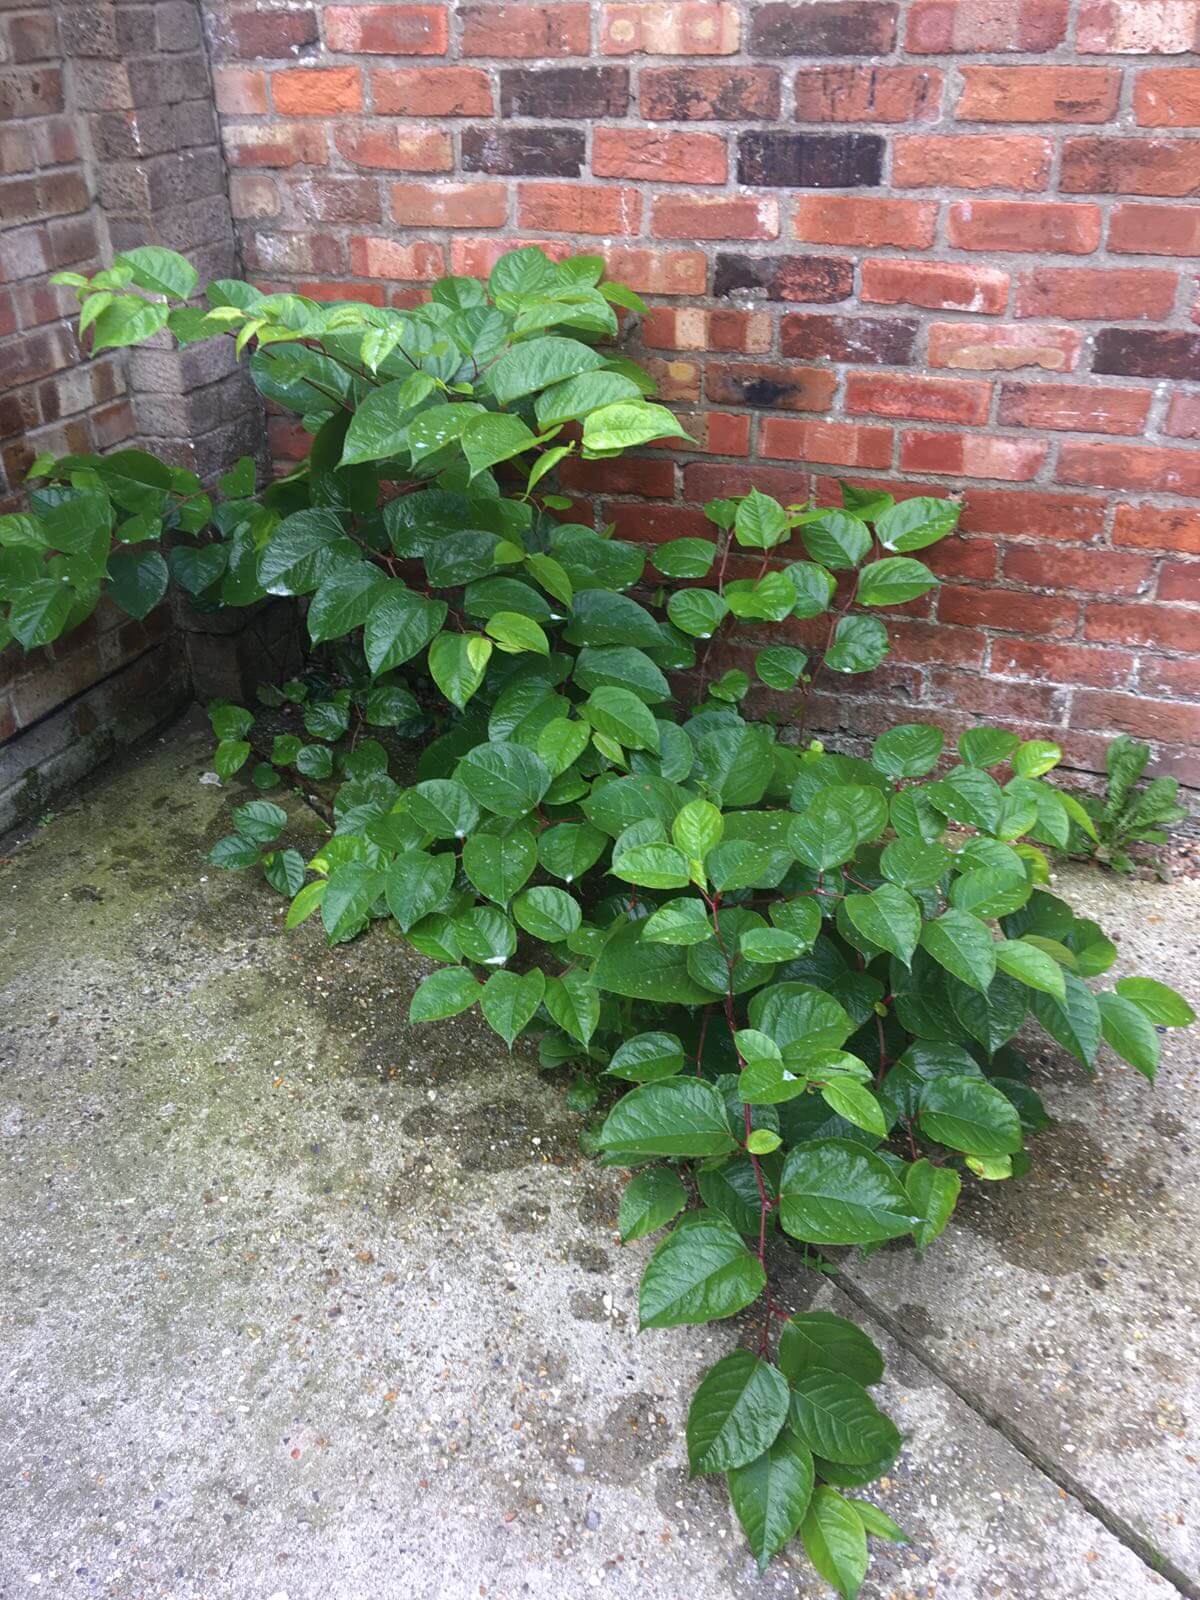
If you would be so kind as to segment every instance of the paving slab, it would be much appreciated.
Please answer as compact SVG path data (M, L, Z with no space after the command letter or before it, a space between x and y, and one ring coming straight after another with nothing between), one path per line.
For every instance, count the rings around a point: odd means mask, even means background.
M1103 1046L1093 1079L1040 1035L1029 1052L1055 1126L1032 1142L1033 1168L1021 1183L969 1184L950 1227L922 1262L891 1248L847 1266L846 1278L910 1345L1086 1502L1101 1505L1114 1525L1191 1594L1200 1593L1200 1047L1196 1030L1171 1030L1163 1036L1163 1059L1154 1087ZM1113 976L1136 972L1171 983L1200 1010L1200 879L1128 881L1076 867L1059 875L1058 892L1101 924L1119 946Z
M420 1031L406 1027L407 1001L425 966L381 931L330 953L313 927L284 934L280 900L248 877L207 870L202 855L224 830L229 796L202 782L210 741L192 723L99 778L0 866L0 1597L75 1600L575 1600L601 1593L666 1600L774 1600L827 1593L800 1557L756 1575L718 1484L687 1481L682 1421L699 1373L738 1340L738 1324L637 1335L635 1289L649 1246L616 1244L617 1177L583 1160L560 1086L468 1018ZM864 1600L1171 1600L1177 1588L984 1415L985 1364L940 1377L920 1350L948 1368L972 1318L990 1330L1002 1299L1027 1315L1031 1272L996 1223L931 1254L900 1297L855 1273L848 1292L876 1299L889 1328L872 1325L891 1362L884 1400L906 1433L906 1450L877 1498L913 1535L911 1547L878 1550ZM1033 1373L1099 1335L1072 1324L1066 1274L1083 1323L1104 1309L1077 1291L1075 1252L1092 1248L1082 1204L1051 1221L1066 1180L1041 1193L1038 1281L1063 1319L1044 1354L1020 1356ZM1149 1321L1143 1341L1122 1329L1112 1362L1130 1345L1170 1396L1158 1367L1187 1330ZM784 1300L852 1308L834 1286L780 1262ZM1171 1099L1146 1093L1113 1102L1129 1116L1185 1115ZM1080 1404L1075 1450L1107 1451ZM1140 1414L1128 1470L1143 1471L1149 1420ZM1126 1275L1113 1245L1083 1271ZM314 837L312 814L293 803L292 838ZM1131 1491L1116 1473L1099 1486L1126 1505ZM1163 1270L1140 1245L1140 1273L1154 1284ZM1153 1209L1141 1187L1119 1216Z

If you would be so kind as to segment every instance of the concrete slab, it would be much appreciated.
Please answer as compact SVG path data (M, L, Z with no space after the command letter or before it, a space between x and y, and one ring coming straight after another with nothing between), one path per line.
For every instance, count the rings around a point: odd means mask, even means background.
M869 1305L1027 1450L1088 1501L1103 1506L1113 1525L1192 1594L1200 1593L1200 1053L1193 1030L1166 1033L1159 1077L1153 1087L1103 1047L1094 1080L1039 1035L1033 1055L1055 1127L1033 1142L1033 1170L1022 1183L970 1184L949 1229L921 1262L892 1248L847 1267L846 1277ZM1182 879L1168 885L1116 879L1082 867L1060 875L1058 890L1105 927L1121 951L1113 974L1142 973L1175 985L1200 1011L1200 879Z
M208 737L186 729L103 777L0 867L0 1448L0 1596L148 1600L568 1600L599 1593L685 1600L777 1600L826 1592L800 1558L755 1575L718 1485L686 1482L682 1427L688 1397L703 1367L737 1342L737 1325L636 1335L636 1284L648 1247L615 1245L616 1180L583 1160L560 1088L469 1020L412 1032L402 1019L422 966L381 932L331 953L311 927L285 936L279 900L249 878L205 870L202 853L222 832L227 796L203 783ZM1174 1587L939 1379L920 1355L877 1331L893 1362L885 1398L909 1440L880 1500L914 1535L911 1548L878 1551L868 1600L1126 1600L1175 1594ZM968 1287L945 1275L939 1329L980 1315L966 1241L953 1247ZM1027 1294L1027 1275L984 1235L993 1299ZM839 1304L836 1289L781 1262L785 1298ZM1070 1211L1065 1251L1086 1245L1086 1226ZM1093 1447L1081 1404L1076 1448ZM913 1282L902 1303L935 1305ZM316 826L294 806L297 839ZM869 1283L889 1319L897 1302ZM914 1317L894 1318L915 1345Z

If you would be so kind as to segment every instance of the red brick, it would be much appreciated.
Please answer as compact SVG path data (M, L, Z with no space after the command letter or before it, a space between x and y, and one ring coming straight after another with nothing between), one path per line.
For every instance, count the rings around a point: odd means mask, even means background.
M656 544L680 537L711 537L713 525L698 508L678 506L647 505L605 501L601 509L602 520L614 523L616 536L645 544Z
M1151 557L1099 550L1090 551L1083 561L1074 550L1028 544L1011 544L1005 547L1003 559L1004 577L1031 587L1120 596L1133 596L1148 593L1153 577L1155 563Z
M1003 425L1044 428L1056 431L1079 431L1138 436L1143 434L1154 391L1114 387L1106 388L1093 382L1079 385L1057 384L1005 384L1002 388L997 420Z
M861 264L861 299L865 302L888 304L906 304L938 310L959 310L988 314L1001 314L1006 307L1010 280L1009 273L999 269L965 264L885 259L868 259Z
M1146 505L1119 504L1116 509L1113 527L1113 544L1120 546L1143 548L1200 555L1200 509Z
M449 44L448 10L445 6L388 4L355 6L331 5L324 8L325 37L329 50L347 53L373 53L391 55L445 55Z
M943 76L937 69L912 66L865 66L836 64L801 68L795 78L795 120L820 124L862 122L883 124L934 121L939 115Z
M331 67L327 68L298 68L276 72L271 77L271 91L275 110L286 115L313 116L362 111L363 105L362 75L357 67Z
M1006 537L1018 535L1058 541L1090 543L1099 538L1103 532L1108 501L1100 497L1088 497L1028 490L987 489L970 485L964 492L960 527L964 532L997 534Z
M1081 53L1158 54L1178 54L1200 49L1200 0L1084 0L1079 16L1076 33L1076 47Z
M1138 682L1140 691L1158 694L1176 695L1200 701L1200 658L1183 658L1177 659L1146 655L1140 658Z
M359 277L425 282L433 281L444 273L445 265L442 247L429 243L401 244L392 239L372 236L355 236L350 239L351 273Z
M1106 733L1125 732L1143 738L1193 745L1200 741L1200 705L1189 705L1173 701L1153 701L1139 694L1120 694L1083 690L1073 700L1070 716L1070 726L1101 729Z
M708 410L694 414L680 413L680 425L693 437L694 443L662 441L651 444L650 449L674 449L699 450L712 455L745 456L749 454L751 418L745 415Z
M507 189L502 183L450 183L440 184L398 183L391 186L391 210L397 224L403 228L421 227L502 227L507 216Z
M1059 65L1049 66L962 66L963 92L954 110L957 120L996 123L1104 123L1115 117L1120 89L1121 71L1113 68Z
M989 636L975 629L955 628L943 623L934 623L898 618L893 622L889 611L889 628L893 655L902 663L915 664L956 665L969 668L982 669Z
M638 292L659 295L704 295L707 283L707 259L700 251L657 251L645 249L613 247L605 251L608 275Z
M523 228L556 232L626 236L638 233L643 198L637 189L591 186L585 184L521 183L518 187L518 225Z
M589 7L586 3L544 4L486 4L472 5L459 10L463 25L462 52L464 56L527 59L588 55L589 49Z
M652 120L713 120L740 121L777 118L780 110L780 72L772 67L673 66L642 69L639 75L640 109L642 117Z
M1122 687L1130 681L1136 658L1131 652L1068 644L1051 644L1032 640L1003 638L993 641L990 659L990 671L1001 677L1025 679L1032 681L1099 687Z
M1045 251L1070 254L1087 254L1095 250L1100 240L1101 214L1098 206L1040 202L983 200L953 203L949 209L947 238L950 244L962 249L1014 252Z
M303 47L314 44L317 39L316 17L312 10L297 8L286 10L233 9L223 16L217 30L217 41L222 52L246 58L262 58L283 59L296 56Z
M491 236L476 238L457 237L450 241L451 272L460 275L486 278L501 255L534 244L553 260L561 260L573 253L571 244L564 240L550 240L508 236L502 237Z
M1069 599L1031 594L1024 590L962 586L946 584L938 591L937 619L943 622L1046 637L1066 637L1074 632L1078 617L1078 603Z
M1056 475L1059 482L1094 487L1151 491L1200 496L1200 452L1186 450L1103 443L1091 444L1066 442L1062 447Z
M266 122L243 124L226 123L222 132L226 160L234 167L257 167L286 168L298 165L325 165L328 161L328 144L324 125L309 123L285 123L273 119Z
M967 370L1012 370L1033 365L1052 371L1070 371L1076 365L1083 341L1082 332L1069 327L981 324L961 322L934 322L928 329L928 361L931 366Z
M673 497L675 486L675 464L667 459L648 459L627 456L607 461L586 461L570 457L558 467L558 477L565 490L571 492L669 499Z
M1200 439L1200 394L1191 394L1179 393L1172 397L1163 430L1168 437L1190 439Z
M1059 186L1063 193L1107 193L1180 196L1189 196L1198 188L1196 142L1186 139L1135 139L1103 136L1068 139L1064 143Z
M658 196L653 202L651 233L658 238L734 240L752 239L767 240L778 238L780 229L778 200L771 198L756 199L733 196L672 196Z
M736 5L715 0L665 0L665 3L627 4L606 4L601 7L601 52L607 55L642 53L657 55L729 55L737 52L740 41L740 18Z
M230 174L228 186L231 214L238 219L263 219L278 216L283 208L278 188L274 180L268 177L235 172Z
M848 413L971 424L987 422L992 385L984 382L861 373L850 373L846 378L845 408Z
M658 129L598 127L593 132L591 171L597 176L636 179L654 182L697 183L724 183L728 175L728 154L725 139L717 134L663 131Z
M1180 69L1153 69L1139 72L1135 80L1133 107L1136 120L1141 126L1158 127L1200 127L1200 68Z
M367 168L409 172L447 172L453 168L453 150L450 135L444 132L390 127L372 123L340 125L335 132L336 147L350 164Z
M836 375L826 367L807 368L791 363L749 363L708 364L705 376L706 396L710 401L758 408L794 411L828 411L837 385Z
M1200 562L1178 563L1165 563L1160 573L1157 595L1161 601L1177 601L1200 604ZM1200 614L1197 618L1197 645L1200 649Z
M493 112L493 96L488 76L485 70L465 67L425 67L418 68L374 69L369 76L375 113L408 116L491 116Z
M260 70L228 66L213 66L214 97L218 111L225 115L249 115L266 113L269 108L266 74Z
M1168 205L1117 204L1113 209L1110 220L1108 241L1109 249L1118 253L1188 256L1200 254L1200 209Z
M1012 51L1038 53L1049 52L1065 40L1067 23L1067 0L1009 0L1001 6L989 0L915 0L909 12L905 44L910 52L953 53Z
M1026 684L989 677L981 678L935 665L926 677L929 712L922 705L921 716L924 722L937 713L932 708L939 704L952 707L955 717L966 713L967 724L980 721L1001 721L1023 737L1043 737L1056 732L1066 712L1069 696L1065 689L1045 684Z
M893 431L886 427L859 426L847 423L808 421L790 418L767 417L761 422L759 450L764 457L788 460L823 462L848 467L886 468L892 464Z
M1170 316L1179 279L1175 272L1155 269L1107 269L1047 266L1033 268L1017 282L1016 315L1021 318L1048 316L1104 321L1157 320Z
M944 136L925 135L899 136L893 142L892 183L899 188L919 187L985 189L999 188L1032 192L1047 188L1052 150L1050 140L1030 135L973 135L960 133Z
M1030 480L1036 475L1048 452L1049 445L1040 441L1004 438L992 435L939 433L910 430L901 437L900 463L902 470L1004 480L1017 482Z
M768 313L743 311L731 308L709 311L699 308L652 307L643 318L642 333L643 343L650 348L693 350L713 349L726 352L757 353L766 351L770 346L772 323Z
M792 220L794 238L805 242L926 249L933 244L938 212L937 201L846 196L805 197L797 201Z
M1084 621L1084 635L1086 639L1115 644L1129 648L1143 646L1189 652L1195 652L1197 636L1197 613L1186 607L1149 603L1106 603L1093 601L1088 603Z
M805 359L824 359L876 365L902 365L910 359L918 325L915 320L902 318L878 318L822 313L801 312L785 314L780 323L780 347L783 355Z

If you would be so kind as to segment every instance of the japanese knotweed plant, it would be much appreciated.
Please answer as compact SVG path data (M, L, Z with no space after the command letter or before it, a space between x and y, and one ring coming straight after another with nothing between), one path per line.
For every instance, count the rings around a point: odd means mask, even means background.
M826 1311L793 1315L771 1267L823 1270L826 1249L909 1238L924 1251L948 1223L964 1178L1004 1181L1027 1170L1027 1140L1048 1122L1018 1036L1034 1022L1090 1070L1102 1042L1153 1078L1162 1028L1192 1021L1186 1002L1150 977L1092 990L1117 953L1100 929L1053 893L1046 851L1095 826L1086 809L1047 780L1061 752L993 727L971 728L948 754L937 727L906 723L877 737L866 760L787 744L778 730L799 719L816 675L869 672L889 648L882 611L925 594L937 581L916 554L956 528L953 502L844 490L841 507L783 506L759 491L708 505L711 533L644 547L570 520L550 474L570 454L600 459L681 432L642 372L607 343L637 296L601 281L601 261L522 249L500 259L487 283L449 278L409 312L261 294L242 282L210 285L206 307L167 306L197 287L188 264L160 250L132 251L78 289L97 345L121 345L167 328L182 342L231 333L266 399L300 416L313 441L305 464L255 497L250 465L235 468L216 507L193 479L136 452L36 463L30 514L0 521L5 626L26 646L45 642L83 616L103 587L136 615L162 596L171 571L199 605L243 605L273 594L301 597L315 656L303 677L265 694L267 734L247 708L215 705L216 767L227 780L245 766L261 790L291 775L327 800L332 831L311 860L279 844L287 814L266 798L241 804L212 861L261 871L290 900L289 925L318 914L332 943L382 921L434 964L411 1000L414 1023L477 1011L507 1045L534 1034L544 1066L574 1071L573 1103L593 1115L584 1142L600 1163L630 1170L618 1220L625 1241L660 1235L640 1282L640 1324L653 1329L741 1316L742 1343L705 1373L686 1420L692 1472L722 1474L753 1552L763 1565L798 1533L817 1571L847 1598L867 1571L867 1536L904 1537L858 1490L892 1467L903 1441L872 1396L884 1362L866 1334ZM743 712L751 695L780 709L758 721Z

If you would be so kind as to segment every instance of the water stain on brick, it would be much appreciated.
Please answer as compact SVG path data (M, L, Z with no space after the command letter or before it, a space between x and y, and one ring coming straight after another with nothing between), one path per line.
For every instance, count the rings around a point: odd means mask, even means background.
M751 130L739 135L738 180L744 184L765 187L802 188L837 188L878 187L882 181L882 165L885 142L881 135L864 133L818 134Z
M718 297L740 291L749 291L764 299L796 302L827 303L845 300L853 293L854 265L850 258L813 256L760 256L731 252L717 252L713 292Z

